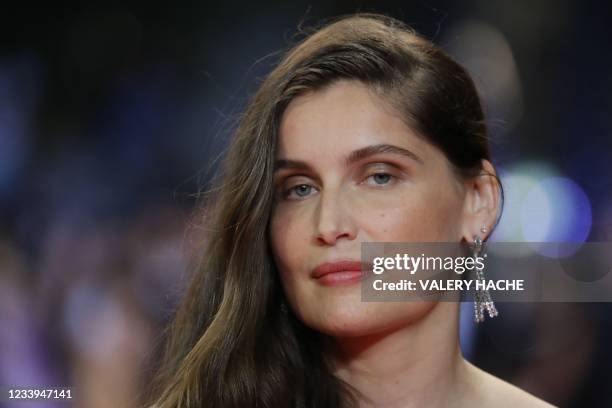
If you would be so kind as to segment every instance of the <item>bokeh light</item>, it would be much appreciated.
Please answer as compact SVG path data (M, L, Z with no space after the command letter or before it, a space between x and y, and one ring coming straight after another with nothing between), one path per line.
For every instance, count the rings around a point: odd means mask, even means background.
M585 241L590 231L592 219L591 212L591 206L588 198L580 186L571 179L564 177L551 177L541 181L531 188L523 201L521 211L521 227L526 240L532 242L569 242L580 243Z

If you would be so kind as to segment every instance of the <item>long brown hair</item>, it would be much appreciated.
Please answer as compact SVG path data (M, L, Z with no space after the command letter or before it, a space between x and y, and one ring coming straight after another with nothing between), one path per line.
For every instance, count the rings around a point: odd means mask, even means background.
M459 176L472 176L481 171L481 159L489 159L488 139L481 104L473 83L466 71L442 51L401 22L386 16L370 14L358 14L340 18L318 30L290 49L263 82L249 104L230 143L211 216L210 236L205 249L203 262L195 274L169 331L169 339L153 402L157 407L269 407L330 407L353 406L355 402L353 390L334 375L332 366L322 351L320 334L302 324L295 315L283 308L284 296L268 240L268 227L274 203L272 184L274 159L280 118L290 100L306 91L319 89L339 79L360 80L379 93L417 133L444 152Z

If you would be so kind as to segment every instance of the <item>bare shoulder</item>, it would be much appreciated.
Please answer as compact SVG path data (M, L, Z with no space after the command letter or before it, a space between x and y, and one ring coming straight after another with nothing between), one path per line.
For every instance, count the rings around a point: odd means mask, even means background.
M467 385L473 398L478 402L478 406L489 406L515 408L517 407L538 408L554 408L555 406L509 383L486 372L466 361L467 379Z

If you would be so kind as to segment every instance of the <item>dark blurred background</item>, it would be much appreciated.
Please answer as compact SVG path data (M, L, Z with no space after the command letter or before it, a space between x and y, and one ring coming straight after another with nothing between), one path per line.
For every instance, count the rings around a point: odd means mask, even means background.
M504 214L492 241L612 241L612 14L606 3L560 0L526 1L401 1L252 2L244 1L80 5L56 5L39 8L2 3L0 21L0 386L74 386L78 394L77 407L137 406L136 394L150 381L152 351L182 293L203 233L194 214L198 191L207 187L242 107L284 50L299 38L298 26L310 27L332 17L357 11L385 13L407 22L466 66L477 83L487 114L495 161L507 194ZM471 320L471 305L464 305L461 336L465 355L481 367L557 405L567 407L611 407L612 309L608 303L499 304L502 317L476 327Z

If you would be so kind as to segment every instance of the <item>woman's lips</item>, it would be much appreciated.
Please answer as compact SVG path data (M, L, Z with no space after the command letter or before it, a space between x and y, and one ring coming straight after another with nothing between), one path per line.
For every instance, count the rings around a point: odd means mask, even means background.
M318 266L312 271L311 276L314 279L319 283L327 286L346 285L360 281L363 275L360 261L342 260L342 261L328 262L322 264Z

